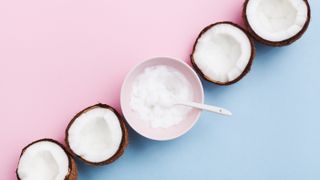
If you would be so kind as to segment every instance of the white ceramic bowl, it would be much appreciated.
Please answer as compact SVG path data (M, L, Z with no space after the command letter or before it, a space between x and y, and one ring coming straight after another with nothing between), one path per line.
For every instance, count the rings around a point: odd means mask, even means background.
M145 68L158 65L165 65L174 68L183 74L190 83L193 89L194 97L193 101L203 103L204 99L204 94L202 84L198 76L194 70L190 66L184 62L173 58L165 57L157 57L145 61L135 66L127 75L123 83L121 90L121 107L125 118L129 124L135 131L144 136L150 139L157 140L170 140L178 137L184 134L192 128L199 118L201 111L196 109L192 109L183 121L178 124L168 128L152 128L149 123L141 119L140 119L139 115L130 108L130 103L132 90L132 86L133 82L138 75L142 73Z

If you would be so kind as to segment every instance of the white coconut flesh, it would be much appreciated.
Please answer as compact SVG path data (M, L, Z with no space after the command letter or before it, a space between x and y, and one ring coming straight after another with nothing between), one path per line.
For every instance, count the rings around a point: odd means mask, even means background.
M83 159L89 162L96 163L102 162L112 157L119 150L122 139L122 131L120 123L118 118L115 113L111 110L106 108L97 107L85 112L75 119L68 131L68 139L69 145L72 150L75 154L79 156Z
M66 175L68 175L69 171L69 161L68 156L64 150L57 144L50 141L40 141L30 146L25 150L20 159L17 172L20 179L25 180L64 180Z
M297 34L301 31L305 24L308 18L308 8L306 3L302 0L250 0L247 5L246 10L246 14L248 22L253 31L259 36L264 39L269 41L276 42L283 41L289 39Z
M198 38L193 55L193 61L204 75L209 79L216 82L225 83L230 82L238 78L243 72L247 66L250 60L252 53L252 49L250 41L247 35L239 28L231 24L225 23L217 24L213 26L205 32Z

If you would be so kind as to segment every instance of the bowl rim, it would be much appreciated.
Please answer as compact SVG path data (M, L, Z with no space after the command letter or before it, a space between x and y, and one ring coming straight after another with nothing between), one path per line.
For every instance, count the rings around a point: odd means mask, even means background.
M126 75L122 83L120 93L120 106L122 114L125 120L132 129L137 133L144 137L152 140L161 141L167 141L175 139L182 136L183 135L190 131L199 119L201 115L201 111L198 112L191 125L186 128L180 133L175 136L168 138L156 138L152 136L152 137L139 131L133 126L132 125L128 119L127 115L126 115L123 106L124 108L124 101L125 87L127 83L129 78L136 69L142 65L150 61L154 61L156 59L161 59L159 58L168 59L179 63L188 69L192 74L195 78L197 82L200 86L200 90L201 102L199 103L204 103L204 90L203 85L200 79L200 78L194 69L185 61L178 58L166 56L156 56L154 57L148 58L145 60L134 65Z

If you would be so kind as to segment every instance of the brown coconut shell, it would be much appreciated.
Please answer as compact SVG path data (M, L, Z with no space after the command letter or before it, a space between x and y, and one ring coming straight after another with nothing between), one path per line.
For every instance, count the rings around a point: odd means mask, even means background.
M310 23L311 17L311 11L310 6L307 0L302 0L306 3L308 11L307 18L307 19L302 29L294 36L288 39L281 41L270 41L265 39L261 37L257 34L255 32L249 23L248 20L246 11L248 3L251 0L246 0L243 5L242 17L244 22L244 24L250 35L257 41L261 43L266 45L278 47L285 46L289 45L301 38L302 36L306 31L307 30Z
M206 80L213 83L218 85L225 86L233 84L237 82L243 78L250 70L253 63L253 61L255 57L255 51L256 53L254 42L253 40L247 31L237 24L227 21L221 21L223 22L218 22L210 25L206 27L201 31L196 40L194 44L191 56L191 63L197 73ZM194 55L198 41L204 33L205 33L210 29L215 26L221 24L229 24L234 26L242 30L247 36L250 42L251 48L251 55L248 63L246 67L243 71L240 76L233 80L228 82L223 82L217 81L205 75L197 65L195 62L194 58L193 54Z
M69 123L65 132L66 136L65 137L66 147L69 152L75 157L79 158L82 161L89 165L96 166L101 166L112 163L113 162L119 158L124 152L128 144L128 131L126 127L125 122L121 115L112 107L106 104L102 104L100 103L86 108L75 115ZM120 123L121 128L122 132L122 138L118 151L110 158L100 162L92 162L88 161L75 153L71 148L69 142L68 138L69 134L68 133L69 129L73 123L80 115L93 109L98 107L101 108L105 108L110 110L114 112L116 116L117 116Z
M44 138L46 139L41 139L33 142L29 144L25 147L24 147L22 151L19 160L27 149L32 145L38 143L38 142L47 141L54 143L61 147L65 152L67 155L69 163L69 168L68 173L65 177L64 180L77 180L78 173L76 164L74 160L67 150L66 149L62 144L52 139ZM18 180L21 180L18 173L18 167L16 170L16 175Z

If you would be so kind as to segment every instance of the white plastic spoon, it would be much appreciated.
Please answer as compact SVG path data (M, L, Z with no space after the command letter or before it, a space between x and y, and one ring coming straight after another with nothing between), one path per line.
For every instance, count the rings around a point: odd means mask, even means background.
M228 110L220 107L209 105L193 102L176 101L172 103L175 105L181 105L190 107L202 110L206 110L207 111L212 112L223 115L230 116L233 114Z

